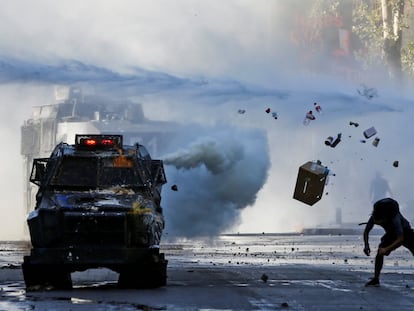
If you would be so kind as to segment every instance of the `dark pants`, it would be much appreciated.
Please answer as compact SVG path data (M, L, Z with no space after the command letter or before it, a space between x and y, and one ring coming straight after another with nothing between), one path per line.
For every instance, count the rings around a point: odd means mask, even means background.
M412 231L406 232L404 234L404 240L402 246L406 247L414 256L414 231L410 230ZM397 237L394 236L386 233L386 234L382 236L381 241L378 247L381 248L387 247L393 243L396 239ZM384 255L388 256L391 252L389 252Z

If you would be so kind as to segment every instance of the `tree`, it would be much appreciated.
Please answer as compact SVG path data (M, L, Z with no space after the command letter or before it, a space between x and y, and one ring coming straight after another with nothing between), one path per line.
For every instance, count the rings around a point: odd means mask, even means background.
M305 38L306 48L320 49L328 41L323 22L330 16L337 16L343 18L344 27L352 30L352 36L358 38L359 46L355 50L355 41L353 47L355 57L366 71L374 69L378 75L378 70L383 72L398 84L402 83L402 73L404 72L414 76L414 39L406 40L410 36L409 27L414 27L414 22L408 25L408 14L404 9L412 7L413 0L313 0L311 5L306 10L310 21ZM346 16L352 12L352 18ZM410 34L414 38L414 31Z
M383 24L383 50L390 77L399 81L401 80L402 69L401 62L402 36L404 9L404 0L381 0L382 18Z
M357 52L356 56L363 62L365 66L384 64L388 72L390 78L394 79L399 84L402 79L403 64L407 65L414 60L409 56L411 52L412 46L408 44L404 50L402 47L403 33L403 29L407 28L405 21L405 0L354 0L353 21L353 32L359 36L360 40L364 43L365 49Z

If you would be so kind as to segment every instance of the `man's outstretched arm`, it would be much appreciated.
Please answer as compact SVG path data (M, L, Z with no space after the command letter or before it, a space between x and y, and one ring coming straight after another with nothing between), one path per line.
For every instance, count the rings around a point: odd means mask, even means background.
M370 249L369 242L369 233L372 229L374 225L374 222L372 216L371 216L368 221L365 228L363 235L364 243L364 250L363 250L366 255L369 256L371 251Z

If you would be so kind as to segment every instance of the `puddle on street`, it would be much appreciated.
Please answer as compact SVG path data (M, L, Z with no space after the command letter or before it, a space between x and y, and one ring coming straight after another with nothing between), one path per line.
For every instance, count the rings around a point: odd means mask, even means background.
M269 282L271 286L281 285L284 286L292 286L317 287L322 287L333 291L337 291L350 292L353 290L346 288L346 284L345 282L329 280L270 280Z
M91 292L101 293L106 290L110 289L112 290L117 288L116 283L110 283L106 282L75 286L73 290L64 292L51 290L47 291L40 291L26 292L25 287L23 282L14 282L2 284L0 295L0 310L14 311L45 310L95 310L127 310L166 310L165 306L153 306L136 303L113 301L108 301L100 299L94 299L78 297L87 292Z

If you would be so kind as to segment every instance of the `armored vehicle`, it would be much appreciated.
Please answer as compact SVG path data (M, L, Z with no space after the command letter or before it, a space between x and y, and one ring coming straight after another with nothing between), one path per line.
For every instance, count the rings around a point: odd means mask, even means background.
M21 153L24 163L24 178L26 182L24 190L24 207L27 214L35 206L37 187L29 182L33 159L38 158L48 157L59 142L65 142L69 144L75 144L74 138L77 133L103 134L111 134L118 133L123 135L123 143L128 144L141 143L149 150L152 156L157 156L165 152L165 148L169 145L171 138L177 127L174 122L150 120L145 116L142 104L123 97L108 96L97 91L89 91L85 88L61 85L54 88L55 96L45 100L43 105L33 107L31 117L25 121L21 128ZM28 240L28 232L24 232Z
M166 179L162 160L153 160L144 146L138 143L134 145L123 145L123 135L96 134L88 135L76 134L74 144L59 143L48 158L37 158L33 160L30 181L38 186L35 208L28 214L27 223L29 228L31 243L30 255L24 257L22 268L27 289L48 286L61 289L68 289L72 287L71 273L92 268L107 268L119 273L118 285L123 288L152 287L165 286L167 262L159 248L164 224L164 219L161 205L161 191Z

